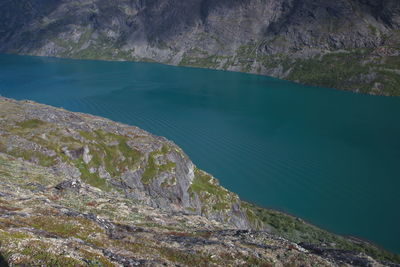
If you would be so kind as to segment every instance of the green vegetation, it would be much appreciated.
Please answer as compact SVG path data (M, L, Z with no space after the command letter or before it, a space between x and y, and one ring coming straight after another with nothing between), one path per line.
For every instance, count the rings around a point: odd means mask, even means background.
M258 51L262 42L240 46L235 52L235 56L219 56L207 54L208 52L195 48L185 53L180 65L206 68L227 69L232 66L238 65L243 72L261 72L261 66L268 70L276 69L280 69L283 74L289 74L285 78L289 80L296 81L304 84L358 91L362 93L370 93L392 95L400 95L400 56L386 56L382 58L373 57L373 49L355 49L350 51L329 53L306 59L292 59L289 55L280 54L268 55L262 52ZM270 42L275 43L285 43L284 38L278 37ZM378 35L378 30L371 25L371 31ZM395 47L389 49L399 49ZM253 68L258 65L258 69Z
M82 33L78 41L76 42L56 37L55 38L51 38L53 42L64 50L60 52L60 56L64 57L68 57L80 59L88 59L111 60L121 59L126 60L136 60L132 55L134 49L126 51L120 48L118 44L119 43L115 43L106 36L101 34L97 38L97 42L93 42L92 36L93 32L92 30L82 29Z
M199 266L203 263L213 263L218 264L239 260L255 266L270 266L269 253L276 253L272 250L265 255L259 257L265 250L262 245L280 246L283 250L287 250L287 242L282 242L261 233L244 237L257 238L258 246L246 243L241 244L246 250L250 249L260 254L226 252L224 247L211 258L207 251L192 247L187 250L187 240L223 238L219 230L228 228L220 223L229 222L233 213L231 209L233 204L241 203L241 209L254 229L269 229L276 235L295 242L307 242L323 247L364 252L377 259L395 262L400 262L399 256L387 252L365 242L335 235L308 224L299 219L277 211L263 209L256 206L239 200L237 196L220 186L212 176L196 168L188 192L193 199L199 199L201 204L198 208L188 207L187 212L197 213L200 208L203 215L219 216L219 223L187 214L176 214L147 207L141 200L130 199L111 187L105 179L100 179L98 169L103 166L110 175L110 179L118 179L124 171L131 169L144 168L142 182L148 184L161 173L169 172L168 178L160 185L166 188L176 185L177 180L174 173L176 164L168 159L177 153L184 157L183 152L166 142L161 146L157 138L149 147L159 146L157 150L150 152L147 156L134 149L136 143L150 137L127 131L127 135L110 133L102 130L76 132L74 128L66 130L38 120L30 120L8 125L3 118L0 123L5 134L0 136L0 158L0 178L3 178L0 188L0 209L10 214L0 218L0 253L6 258L12 256L11 262L18 264L55 265L79 266L83 263L93 266L110 266L111 262L103 252L106 249L131 253L140 258L156 257L167 262ZM79 168L83 182L101 189L101 191L85 185L81 187L79 193L68 189L60 191L53 188L59 183L69 178L46 167L56 164L60 160ZM293 251L289 250L295 258L288 258L288 263L301 261L304 254L295 255ZM59 254L71 245L78 247L67 254ZM55 157L49 157L38 151L55 152ZM18 140L9 143L10 136L18 136ZM115 224L111 232L108 223ZM35 147L30 150L19 149L25 147ZM17 156L31 162L17 160ZM89 214L99 216L95 220ZM172 246L167 242L170 237ZM394 66L397 59L392 59ZM235 246L242 242L237 240ZM15 254L19 257L16 263Z
M28 235L30 234L15 231L11 232L7 232L0 229L0 242L2 246L0 248L0 264L4 264L1 254L5 255L3 260L7 260L13 253L19 252L18 253L24 257L19 257L18 265L29 266L82 266L82 262L76 259L62 255L53 250L52 244L40 240L30 239L34 236ZM87 262L91 262L90 266L99 266L98 262L103 266L113 266L107 259L100 255L95 254L85 250L81 250L80 252ZM57 226L57 230L66 233L64 228ZM14 247L13 249L13 244L19 246L16 252Z
M159 173L165 172L169 172L173 170L176 166L176 163L172 162L171 163L170 161L165 164L161 165L158 167L159 171Z
M366 75L370 72L369 66L361 64L362 60L366 58L367 55L370 51L357 50L352 53L332 53L324 55L320 58L316 57L313 59L301 60L297 61L288 79L301 81L307 83L311 83L328 87L334 87L340 84L344 84L349 83L349 79L363 74ZM363 89L368 91L368 86Z
M227 60L229 57L224 56L210 55L205 51L201 50L197 48L194 48L184 54L182 59L180 63L178 64L181 66L188 66L206 68L219 68L220 65L222 61Z
M259 48L267 43L273 47L290 46L284 36L278 35L270 41L263 40L253 41L239 47L233 55L219 55L211 54L207 51L196 47L185 52L179 65L205 68L220 69L238 68L244 72L264 73L263 67L268 70L278 69L286 79L310 85L329 87L368 93L391 95L400 95L400 79L397 66L391 65L390 61L398 61L398 59L389 59L385 56L372 57L372 49L356 49L345 52L327 54L304 59L292 59L291 55L277 54L267 55ZM126 50L122 48L127 36L121 35L115 40L104 34L99 34L94 38L92 29L79 28L81 35L78 41L65 40L54 36L48 36L51 40L63 49L59 51L59 56L83 59L124 60L150 62L157 62L154 58L134 57L134 49ZM197 35L199 42L206 40L214 42L222 51L226 50L226 45L215 35L203 32ZM176 52L168 44L154 36L150 36L150 43L154 48L171 50L170 57ZM320 25L321 31L334 32L342 28L342 21L334 19L324 25ZM382 35L378 28L371 24L367 24L372 36L378 36ZM57 32L60 25L49 23L48 32ZM393 45L389 42L388 48L398 49L397 44ZM293 48L290 52L296 52L298 48ZM393 31L393 36L397 34L397 31ZM30 39L31 35L25 38Z
M64 256L49 252L51 245L44 242L38 241L31 241L24 245L20 253L24 255L29 257L28 263L36 265L59 266L78 266L81 262L69 257ZM24 265L22 261L20 265Z
M24 188L29 187L28 183L38 183L46 186L49 185L54 185L60 182L62 178L60 177L49 174L46 168L36 165L36 168L31 168L27 169L26 165L32 165L29 163L16 161L14 157L8 156L3 155L5 154L0 154L0 172L1 178L3 178L7 181L16 185L18 185ZM12 207L8 202L4 202L8 207ZM3 202L0 198L0 206Z
M236 54L235 58L241 67L241 71L245 72L249 72L253 69L252 68L253 63L257 60L256 57L257 57L256 50L257 48L253 45L242 45L236 50Z
M84 131L79 131L79 134L84 138L88 140L92 141L96 140L96 138L92 133Z
M252 256L243 256L244 260L249 266L266 267L270 267L274 266L273 261L268 259L263 259ZM292 264L294 265L290 265L288 264L284 266L291 267L297 266L299 265L298 262L296 262Z
M79 170L81 174L81 179L85 182L93 186L105 191L111 191L111 187L108 185L106 180L99 177L97 173L90 173L88 166L84 163L82 159L81 158L76 160L75 161L75 165Z
M110 262L107 258L102 255L97 254L84 249L81 249L79 252L88 264L90 266L96 267L100 266L105 267L111 267L115 266L114 264Z
M111 133L107 133L101 130L94 131L96 135L93 139L97 141L97 144L90 146L93 151L97 151L98 154L94 153L94 164L100 165L102 160L108 173L113 177L118 177L126 170L130 167L132 167L137 163L141 156L140 152L130 148L127 144L129 138ZM116 143L112 145L110 143Z
M154 159L154 154L158 153L156 152L151 152L149 155L148 161L144 172L141 179L144 184L149 184L153 178L154 178L158 171L157 168L157 166Z
M272 228L273 233L296 243L304 242L318 245L325 244L334 244L334 248L355 251L363 252L371 256L376 259L400 263L400 255L396 255L378 248L370 244L363 241L351 241L347 238L327 232L303 221L297 218L281 212L262 208L256 206L242 201L242 207L250 216L249 221L258 224L254 226L260 227L260 221L270 228Z
M98 226L93 222L86 219L77 217L57 216L35 216L37 217L32 217L23 221L30 226L39 229L47 231L47 232L64 238L75 237L87 242L91 243L95 245L100 245L99 242L92 238L93 233L104 233L103 229Z
M348 52L338 53L331 53L310 59L296 61L291 72L287 78L288 79L311 85L316 85L334 88L339 88L351 90L358 90L363 93L370 93L376 84L381 84L383 89L382 93L393 95L400 95L400 74L392 71L386 70L388 68L398 69L399 65L399 57L388 57L386 60L388 64L377 61L370 58L371 50L367 49L359 49Z
M17 123L17 127L18 126L24 129L29 129L36 128L40 126L45 124L46 123L42 121L37 119L31 119L33 120L28 120Z
M8 154L12 155L18 158L23 158L24 160L36 162L36 160L38 164L42 166L47 167L51 166L55 164L55 159L54 157L50 157L40 152L29 150L18 149L14 149L10 151L7 151ZM6 151L2 151L0 146L0 152L6 152Z
M97 170L99 167L104 166L106 171L109 173L112 178L118 178L122 173L130 168L133 168L137 164L141 157L140 152L131 148L127 145L128 139L127 137L105 132L101 130L97 130L92 133L81 131L80 135L91 143L87 144L91 158L90 162L86 163L83 160L83 156L73 161L73 164L80 170L82 178L84 181L91 185L107 191L111 189L106 180L99 177ZM97 171L93 173L90 172L90 167ZM81 144L79 146L81 147L85 144Z
M372 24L368 24L368 27L373 35L378 35L379 34L379 30L373 25Z
M170 248L159 248L158 250L161 255L167 258L171 262L184 264L188 266L210 266L210 265L213 261L211 257L211 255L206 255L202 253L197 252L189 253Z
M233 194L228 191L224 188L218 185L217 181L213 177L206 173L196 168L195 167L194 174L195 176L189 189L189 193L193 198L195 192L199 196L201 201L203 204L202 208L204 213L210 208L213 210L218 211L230 209L234 196Z
M35 265L58 266L80 266L80 261L63 255L60 255L51 249L52 245L43 241L38 240L34 240L32 235L24 232L14 231L4 231L7 229L2 229L1 225L4 225L4 222L0 222L0 254L4 255L5 261L11 255L16 252L16 248L14 246L18 244L17 252L25 257L20 257L18 264L23 265ZM47 217L34 217L29 226L42 230L44 226L49 231L58 235L68 236L70 234L75 234L82 230L73 226L71 222L64 224ZM17 224L22 227L25 223L21 221Z
M165 188L168 187L172 186L176 184L176 179L174 176L173 178L167 179L164 181L163 182L161 185L161 187Z
M99 130L92 133L80 131L80 135L91 143L87 144L83 143L56 130L49 130L45 124L37 120L31 120L20 123L18 128L10 129L16 134L40 145L52 151L56 152L56 156L52 157L46 155L38 151L19 149L14 149L10 151L5 151L5 146L0 146L0 151L6 152L11 155L22 158L29 161L37 162L41 165L47 167L54 165L58 156L65 162L75 165L80 171L83 180L93 186L109 191L111 189L106 180L100 178L97 171L100 166L104 166L107 172L113 177L118 177L129 168L134 167L141 157L141 154L127 145L128 138ZM83 160L83 155L76 159L70 159L62 149L63 147L67 147L69 151L76 153L82 153L84 145L88 147L91 158L90 162L86 164ZM29 131L23 130L34 128L39 132L32 136ZM40 133L46 133L45 140L40 137ZM92 173L89 171L92 167L96 172Z
M206 192L210 194L211 195L216 196L220 198L224 198L228 192L227 190L221 187L217 184L216 185L216 180L214 179L208 174L196 168L194 172L195 173L195 177L190 188L191 191L196 193L199 194Z
M272 55L268 55L262 52L258 51L260 46L261 46L262 42L255 44L242 45L238 48L235 53L235 60L240 64L242 72L247 72L256 71L253 68L254 63L259 63L267 69L273 69L282 67L282 71L285 73L287 71L291 68L292 61L287 55L279 54ZM260 72L259 68L256 72Z
M400 56L390 56L385 58L384 67L387 69L400 70Z
M0 226L0 243L3 242L5 242L14 239L25 239L30 237L30 235L26 233L17 231L9 232L3 231Z
M141 180L144 184L150 184L151 180L158 174L162 173L163 172L169 172L173 170L176 166L176 163L169 161L168 162L164 164L158 165L155 158L157 155L163 155L167 154L169 150L167 146L163 146L160 150L151 152L148 157L148 161L143 174Z
M99 177L98 170L100 166L104 166L105 170L109 173L112 178L118 178L122 173L130 168L134 168L141 158L141 153L138 151L129 147L127 143L129 139L128 137L106 132L99 130L92 132L81 131L80 135L89 142L84 143L70 136L66 136L60 129L55 128L51 125L39 120L34 119L17 123L15 127L10 127L6 129L16 135L35 143L48 150L55 152L55 156L49 156L40 151L29 148L24 149L20 148L14 148L11 150L0 142L0 151L28 161L35 162L42 166L49 167L55 165L58 158L67 163L75 165L81 173L81 178L86 182L91 185L107 191L112 190L106 180ZM88 146L91 159L87 164L83 160L83 154L76 159L68 157L64 150L66 148L72 153L76 154L83 153L83 146ZM162 165L162 169L166 170L171 167ZM36 134L31 134L34 128ZM92 174L90 169L94 170Z

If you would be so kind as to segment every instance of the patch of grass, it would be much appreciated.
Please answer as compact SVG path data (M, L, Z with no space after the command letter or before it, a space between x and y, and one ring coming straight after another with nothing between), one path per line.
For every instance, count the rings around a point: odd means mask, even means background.
M334 248L347 250L363 252L376 259L398 263L400 263L400 255L396 255L386 251L366 242L360 241L354 241L344 237L330 233L287 214L277 211L261 208L249 203L247 203L242 201L241 205L243 209L247 209L247 214L252 214L250 220L258 223L260 221L271 228L274 233L291 241L297 243L304 242L318 245L325 244L336 244Z
M151 152L149 155L148 161L144 172L142 176L141 181L145 184L149 184L153 178L154 178L157 173L157 168L154 157L154 153L157 153L155 152Z
M118 168L120 166L119 162L120 156L117 145L112 146L107 144L102 143L97 145L99 149L101 154L103 154L103 160L105 168L107 171L111 176L111 177L115 177L119 176L122 170Z
M188 66L204 68L218 68L222 60L229 58L225 56L211 55L209 55L208 52L201 50L198 48L194 48L184 54L181 61L178 65L184 66Z
M171 262L184 264L190 266L209 266L212 261L211 255L206 255L202 253L198 252L189 253L177 250L178 249L164 248L159 248L158 250L161 255L166 258Z
M380 83L383 87L382 93L393 95L400 95L400 75L396 73L383 70L387 68L398 68L400 61L395 57L390 57L385 60L389 63L384 63L373 61L370 59L371 50L367 49L356 49L356 50L340 53L331 53L321 56L317 56L311 59L299 60L296 61L291 72L286 78L289 80L297 81L305 84L350 90L357 90L363 93L370 93L376 83Z
M127 138L122 137L118 137L119 142L118 147L123 156L125 157L127 166L131 166L133 165L141 158L141 154L140 152L129 147L127 143Z
M158 254L156 249L152 246L153 244L152 240L149 240L145 238L142 238L140 243L132 242L125 242L122 240L114 240L110 243L114 246L124 248L125 250L130 251L134 253L139 253L143 254L156 255Z
M398 70L400 70L400 56L388 56L390 57L386 57L385 60L384 66L387 68Z
M31 129L36 128L40 126L45 124L46 123L42 121L37 119L30 119L32 120L28 120L17 123L17 127L18 126L25 129Z
M151 152L148 157L148 161L143 174L141 180L144 184L150 184L151 181L154 177L160 173L165 172L169 172L173 170L176 166L176 163L170 161L165 164L160 165L156 164L155 156L158 155L163 154L169 152L164 147L160 150Z
M92 133L84 131L79 131L79 134L84 138L88 140L96 140L96 135L95 137Z
M97 233L103 233L104 231L92 221L82 218L77 217L57 216L34 216L24 221L28 224L28 225L37 229L43 230L61 237L64 238L74 237L78 238L95 245L101 245L101 242L97 241L90 236Z
M191 207L187 207L186 210L191 213L195 213L196 211L196 209Z
M138 162L141 157L141 153L138 151L131 148L127 145L128 139L127 137L122 136L111 133L107 133L101 130L95 131L97 138L97 144L98 150L103 153L103 161L106 169L112 177L118 177L126 170L130 167L132 167ZM118 145L109 145L110 142L114 142Z
M91 59L112 60L119 59L130 60L134 60L132 53L134 50L123 51L120 47L115 47L115 42L111 40L106 36L101 34L96 38L97 42L91 42L88 47L84 47L88 42L91 38L92 30L85 30L82 34L78 42L75 42L58 38L53 38L53 40L56 44L64 49L64 51L60 53L60 56L67 57L82 59Z
M14 149L10 151L6 151L8 154L18 158L22 158L27 161L38 161L39 165L46 167L47 167L51 166L55 164L55 159L54 157L50 157L46 155L36 151L19 149Z
M79 251L83 258L84 258L85 262L87 262L89 266L98 266L109 267L116 266L111 262L108 259L102 255L97 254L84 249L82 249Z
M72 258L51 253L51 245L47 243L37 240L28 240L33 237L26 233L15 231L8 232L0 230L0 264L2 266L6 266L8 265L3 265L9 257L10 257L14 254L24 255L18 258L18 262L13 262L18 265L29 266L81 266L81 262ZM1 254L3 254L5 258L1 258Z
M176 178L174 177L170 179L167 179L164 181L163 182L161 185L162 188L163 186L163 188L172 186L176 184Z
M270 267L275 266L272 260L262 259L264 258L259 258L252 256L247 256L243 258L247 265L248 264L249 266L266 267ZM291 266L285 265L286 267L290 267ZM293 266L300 266L297 264Z
M20 186L21 188L28 189L32 186L27 185L29 183L40 184L44 186L53 186L62 181L63 177L61 176L55 176L48 172L47 168L42 167L38 165L25 162L17 160L10 155L0 154L0 173L6 177L0 177L1 178L6 178L7 183L14 184Z
M368 27L372 34L374 35L378 35L379 31L374 25L370 24L368 24Z
M241 71L246 72L250 72L252 68L253 63L256 61L256 46L253 44L249 44L247 45L243 45L239 47L236 51L235 59L241 67Z
M40 241L31 241L25 244L20 252L22 255L29 256L26 258L26 262L20 262L21 265L30 264L28 265L55 266L78 266L82 264L79 260L73 259L74 258L59 255L50 252L52 247L48 244Z
M111 191L111 187L108 185L106 180L99 177L97 173L90 173L88 166L84 163L82 158L80 158L74 161L75 165L79 170L81 174L81 179L85 182L104 191Z
M31 236L25 233L17 231L1 231L0 229L0 243L2 242L9 241L15 239L26 239L30 237L32 237ZM1 230L1 225L0 228Z
M215 204L211 207L215 210L226 210L230 208L230 205L228 203L224 202L219 202Z
M228 192L228 191L217 185L215 180L208 174L196 168L194 172L195 173L195 177L190 188L191 191L200 194L204 192L206 192L212 195L220 197L225 197Z
M97 170L100 166L104 166L107 172L114 178L118 178L122 173L130 168L134 168L136 163L140 161L141 155L140 151L130 148L128 144L129 138L100 130L89 132L81 131L80 135L91 142L87 144L81 142L72 137L63 135L59 130L54 130L50 131L45 131L45 137L41 138L38 134L30 136L25 132L18 131L18 135L31 141L43 147L55 152L57 156L50 157L38 151L19 149L15 149L11 151L7 151L7 147L0 143L0 151L25 160L39 163L42 166L48 167L55 164L57 157L65 162L73 164L80 170L83 180L93 186L109 191L111 187L108 186L106 181L100 178L97 173L90 173L88 169L93 168ZM89 152L92 157L90 162L87 164L83 162L82 157L74 160L70 158L62 151L62 147L67 147L70 151L81 149L85 145L89 147ZM20 127L35 127L42 124L40 121L32 120L21 123L17 129L23 129ZM170 165L162 167L165 168L170 168Z
M374 81L384 85L384 91L390 95L400 95L400 73L395 73L388 70L379 70L378 73L378 78Z
M170 151L170 149L167 145L163 145L161 149L161 153L165 155L166 154Z
M125 51L121 49L115 48L113 44L109 44L103 45L101 46L93 44L86 48L81 50L75 50L64 52L64 56L80 59L86 59L107 60L119 60L117 59L135 61L136 59L132 54L134 50ZM143 61L150 61L155 62L154 60L150 59L143 58L142 62Z
M159 165L159 173L164 172L169 172L173 170L176 166L176 163L172 162L171 163L170 161L165 164Z
M195 167L194 173L195 177L188 191L193 198L193 194L197 194L203 204L202 209L203 213L206 213L210 208L214 211L219 211L229 209L233 202L232 195L234 195L222 187L218 185L217 180L210 175L196 168Z
M363 74L369 74L369 68L360 64L362 60L366 58L366 54L360 50L353 53L332 53L324 55L320 58L316 57L312 59L300 60L296 62L293 69L288 78L291 80L296 80L310 84L318 85L335 88L340 84L344 84L349 82L350 78Z
M93 142L88 145L92 158L87 167L83 162L79 162L79 168L85 172L85 175L88 179L93 181L94 175L88 174L87 170L91 167L97 168L100 166L104 166L107 172L114 178L118 178L125 171L134 167L141 157L141 153L138 151L128 146L128 137L106 132L102 130L97 130L91 133L83 131L79 134L84 138Z

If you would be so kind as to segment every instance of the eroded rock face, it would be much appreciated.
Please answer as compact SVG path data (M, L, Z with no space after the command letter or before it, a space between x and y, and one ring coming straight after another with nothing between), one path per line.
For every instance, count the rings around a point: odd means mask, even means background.
M202 67L264 74L315 85L320 85L374 94L399 95L400 76L394 70L399 68L399 53L400 3L396 0L360 0L356 1L304 0L158 0L152 1L126 0L110 1L106 0L58 1L21 0L17 2L9 1L0 4L0 52L80 58L91 58L121 60L155 61L169 64ZM376 49L394 49L395 53L391 55L375 54ZM365 81L362 77L370 73L376 75L372 81ZM382 84L378 91L375 83Z
M103 190L112 190L117 189L123 191L126 196L163 210L201 215L223 222L230 222L233 226L245 229L251 228L240 208L239 198L234 194L220 187L212 176L202 172L200 178L200 172L179 147L164 138L154 136L138 128L112 122L108 120L88 115L72 113L59 109L52 111L49 107L29 102L22 105L11 100L1 99L1 113L5 115L7 110L11 109L15 110L13 118L1 120L2 129L6 132L0 137L1 151L13 155L18 156L42 166L49 167L74 181L79 179ZM205 192L191 189L194 187L206 188Z

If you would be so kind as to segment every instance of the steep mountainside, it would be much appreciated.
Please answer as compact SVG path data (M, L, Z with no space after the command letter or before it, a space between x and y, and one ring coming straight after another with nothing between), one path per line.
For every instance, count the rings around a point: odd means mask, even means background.
M368 93L388 95L400 95L400 1L396 0L190 0L183 1L171 0L154 0L150 1L136 0L3 0L0 4L0 52L93 59L156 61L168 64L211 68L265 74L313 85L319 85Z
M260 208L240 200L238 196L221 187L212 176L196 168L180 148L166 139L154 136L140 129L85 114L75 113L27 101L16 101L0 97L0 264L2 255L9 264L86 266L142 265L146 266L169 265L242 266L246 264L258 266L348 266L397 266L388 262L400 262L400 258L361 240L338 236L319 229L297 218L275 211Z

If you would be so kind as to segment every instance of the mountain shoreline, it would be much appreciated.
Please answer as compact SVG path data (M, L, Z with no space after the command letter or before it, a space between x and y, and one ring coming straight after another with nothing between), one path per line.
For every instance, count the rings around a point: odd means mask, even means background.
M305 251L322 258L333 264L346 264L364 266L373 263L386 265L388 261L400 262L399 256L385 251L367 242L333 234L309 224L300 219L275 210L265 209L243 201L239 197L220 186L217 180L210 175L196 168L180 148L165 138L154 136L136 127L129 126L91 115L71 112L29 101L18 101L0 97L0 134L1 174L5 183L0 188L0 208L5 212L0 217L0 240L7 240L9 247L19 240L9 236L24 225L42 231L50 231L52 235L66 237L75 233L62 234L58 232L60 227L57 216L67 216L73 225L82 224L69 216L75 212L85 212L77 218L87 218L98 225L104 219L117 224L123 221L129 225L144 224L142 222L124 218L116 221L107 214L115 209L113 205L105 207L102 199L113 196L122 201L132 203L124 208L128 210L137 206L149 210L148 217L141 218L151 225L161 223L150 216L160 213L185 219L190 224L202 217L210 229L236 229L240 235L258 236L262 238L282 240L301 254ZM24 209L15 197L22 198L18 193L14 196L6 189L11 187L32 197L40 194L54 209L57 205L68 207L69 212L57 215L53 218L56 229L48 229L40 221L42 212L37 204L29 205L31 211ZM18 174L24 169L29 170L25 175L31 182L25 183L21 181ZM90 217L93 209L99 205L104 206L97 217ZM33 225L23 218L32 216L33 209L38 224ZM261 254L273 252L268 246L261 249ZM40 178L36 173L47 173L47 179ZM190 234L180 229L179 235L188 236ZM132 211L125 216L140 216ZM8 250L6 259L14 259ZM200 231L205 230L199 225L196 229ZM71 200L75 198L81 199L77 202ZM126 212L117 208L116 212ZM376 261L366 255L372 256Z
M372 94L367 92L361 92L331 87L326 87L321 85L301 83L297 81L289 80L284 79L263 74L249 72L245 72L236 70L216 69L212 68L205 68L200 66L180 65L174 65L166 63L154 61L132 61L124 59L107 59L85 58L64 57L60 56L44 56L32 54L23 54L5 53L1 53L4 55L11 55L15 56L45 58L54 59L71 60L80 61L78 60L89 61L95 61L116 62L114 63L123 62L140 63L159 64L164 66L177 67L181 67L195 69L203 69L219 71L225 72L240 73L252 75L262 76L275 79L281 80L314 88L322 87L326 89L353 93L358 94L375 96L386 97L397 97L397 95Z
M190 0L183 4L176 0L145 2L141 1L121 0L112 3L104 0L66 1L53 1L23 0L17 4L10 1L0 4L0 30L3 34L0 38L0 52L69 58L160 62L165 64L217 69L259 74L306 84L377 95L400 96L400 3L395 0L336 1L318 0L236 0L232 2L224 0Z

